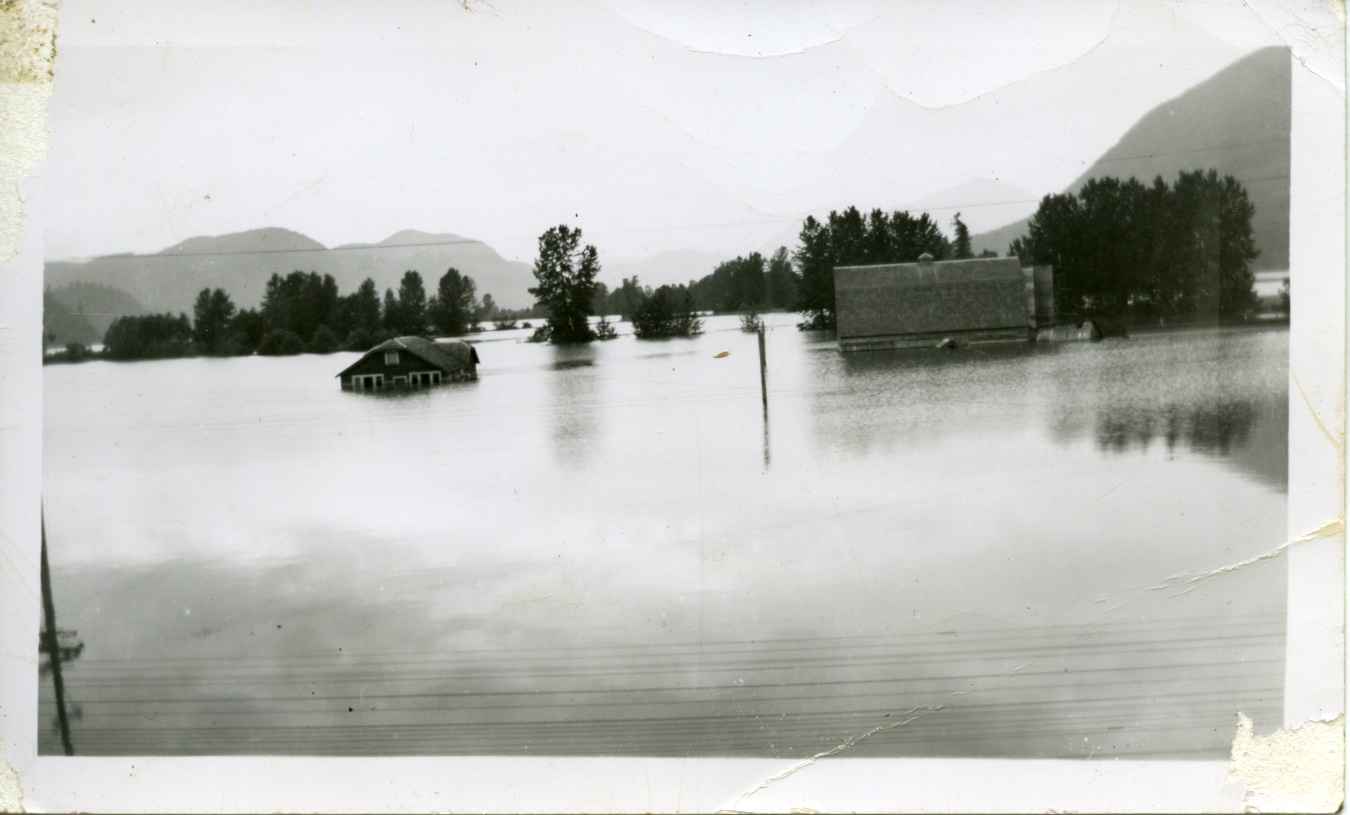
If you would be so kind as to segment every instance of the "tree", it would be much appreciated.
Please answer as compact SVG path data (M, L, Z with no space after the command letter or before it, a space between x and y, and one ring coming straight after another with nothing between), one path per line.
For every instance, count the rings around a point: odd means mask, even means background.
M582 231L561 225L549 229L539 239L539 253L534 265L534 272L538 285L529 290L541 306L548 310L548 338L554 343L583 342L594 340L595 336L587 321L596 288L595 281L600 269L597 250L591 244L579 249Z
M758 307L764 303L766 295L765 259L758 253L752 253L747 257L739 257L719 264L712 274L690 283L688 288L697 308L723 313Z
M482 298L481 304L475 322L489 321L494 319L498 315L499 309L490 293L485 293Z
M202 289L194 305L193 339L202 353L216 355L224 353L230 324L236 313L236 309L228 294L223 290L218 288L214 290Z
M106 356L116 360L156 359L187 356L192 353L192 325L185 313L175 316L169 313L138 316L125 316L116 318L110 325L103 340Z
M386 319L387 326L402 335L420 335L426 333L428 324L427 313L427 297L422 277L417 271L409 270L403 275L399 286L396 312L397 322L393 323Z
M954 259L969 259L974 257L972 249L970 233L968 228L961 219L959 211L953 216L953 224L954 238L952 242L952 255Z
M478 308L476 285L472 278L461 274L457 269L451 268L440 278L436 295L433 299L430 314L432 323L438 332L445 335L453 336L465 334L471 325L478 321Z
M1078 194L1046 195L1029 223L1027 234L1009 247L1024 263L1054 265L1058 311L1164 322L1175 319L1217 318L1232 319L1244 316L1256 305L1250 262L1258 256L1250 228L1254 210L1242 185L1230 176L1220 177L1213 171L1182 172L1171 186L1159 176L1148 187L1134 179L1097 178L1087 183Z
M839 266L857 265L883 261L872 254L877 245L869 239L868 222L856 207L850 206L842 212L830 212L827 222L831 248L833 265ZM831 274L831 288L833 283Z
M640 284L637 276L622 279L620 287L611 293L606 311L620 315L621 319L629 319L638 307L649 293Z
M663 285L647 296L632 316L632 323L636 337L642 339L691 336L701 333L702 323L695 312L693 300L688 288L684 286Z
M401 311L399 302L392 289L387 288L383 300L383 308L382 327L396 335L403 333L398 327L403 325L405 321Z
M934 220L925 212L916 217L907 211L893 213L888 224L891 236L889 257L876 262L907 263L916 262L921 255L929 254L936 260L947 259L951 253L949 243Z
M799 278L794 270L786 247L779 247L769 260L765 283L765 294L766 304L769 308L784 309L791 309L796 301Z
M607 285L602 282L596 282L594 292L590 308L590 315L603 317L607 315L610 302L611 293Z
M801 327L815 329L832 329L834 325L835 303L833 277L834 261L830 229L813 217L808 215L799 234L799 246L795 254L795 260L801 276L797 309L807 318Z
M260 311L270 328L290 331L302 337L310 337L320 325L331 325L340 318L339 307L340 299L336 282L332 276L295 271L283 278L273 273L266 286Z
M382 314L380 296L373 280L367 277L355 292L343 298L343 317L341 327L349 338L352 332L361 331L371 335L379 330L382 324Z
M315 332L309 344L308 350L313 353L322 354L329 354L340 350L341 343L334 332L327 325L321 325Z
M257 348L268 329L266 319L256 309L244 309L237 312L230 323L228 331L229 336L225 353L232 355L243 355L252 354Z
M764 304L766 297L766 283L765 260L759 252L753 252L744 258L738 257L732 262L731 273L731 292L734 303L726 311L759 308Z
M306 346L303 340L294 332L283 329L272 329L263 337L258 347L258 353L262 355L276 356L300 354L306 352Z

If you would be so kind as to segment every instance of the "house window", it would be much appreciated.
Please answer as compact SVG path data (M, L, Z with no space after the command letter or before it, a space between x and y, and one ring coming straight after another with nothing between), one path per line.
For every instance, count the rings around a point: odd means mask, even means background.
M396 350L393 350L384 352L384 365L399 365L399 352Z

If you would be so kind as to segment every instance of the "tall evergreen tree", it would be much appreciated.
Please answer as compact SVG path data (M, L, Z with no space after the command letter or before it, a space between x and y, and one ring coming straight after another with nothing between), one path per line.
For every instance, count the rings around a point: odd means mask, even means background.
M811 216L807 216L799 235L799 246L795 254L795 261L800 271L801 279L798 291L799 298L797 308L807 318L802 327L823 329L834 328L835 302L833 276L834 262L830 229Z
M409 270L402 277L391 318L389 311L391 293L386 293L386 326L401 335L418 336L426 333L428 325L427 310L427 296L421 275L417 271Z
M877 262L909 263L916 262L921 255L929 254L936 260L948 259L950 252L950 248L937 223L925 212L916 217L906 211L893 213L890 219L889 226L892 237L889 245L891 256Z
M786 309L792 308L797 297L798 277L794 270L786 247L779 247L770 258L766 275L766 301L769 308Z
M392 289L387 288L384 294L382 312L382 327L386 330L396 334L401 333L406 321L403 317L398 299Z
M961 219L960 213L958 211L953 218L953 225L954 237L952 243L952 259L969 259L974 257L972 249L970 232L967 226Z
M476 318L474 322L480 322L493 319L497 314L499 309L493 297L490 293L485 293L482 297L481 304Z
M283 278L274 273L267 283L260 311L272 329L289 331L303 338L309 338L320 325L329 325L338 320L339 292L333 276L295 271Z
M224 290L218 288L214 290L203 288L194 304L193 340L202 353L213 355L225 353L230 324L236 313L236 308L229 296Z
M379 330L382 323L382 312L380 296L372 278L365 278L355 292L343 298L344 327L347 333L360 331L369 336L373 336Z
M582 231L562 225L548 229L539 239L539 253L534 266L534 272L538 285L529 290L541 306L548 310L548 333L552 342L584 342L594 340L595 336L587 321L596 288L596 278L600 269L597 251L592 244L579 249Z
M439 333L452 336L464 334L477 319L478 302L475 282L468 275L462 275L456 268L450 268L439 280L437 292L430 308L431 321Z
M828 220L828 228L831 238L833 264L839 266L858 265L879 262L871 253L875 243L869 239L867 222L856 207L850 206L841 213L831 211Z

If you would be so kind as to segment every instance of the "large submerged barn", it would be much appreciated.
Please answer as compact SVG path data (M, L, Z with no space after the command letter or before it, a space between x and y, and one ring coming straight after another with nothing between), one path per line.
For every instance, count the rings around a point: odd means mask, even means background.
M366 391L428 387L450 382L476 379L476 369L479 359L475 347L461 341L432 341L419 337L406 336L389 340L376 346L338 375L343 390Z
M1051 268L1047 267L1023 267L1017 258L990 258L936 261L926 254L916 263L906 263L837 267L834 272L838 343L842 351L929 347L948 339L960 345L1032 341L1037 327L1054 323Z

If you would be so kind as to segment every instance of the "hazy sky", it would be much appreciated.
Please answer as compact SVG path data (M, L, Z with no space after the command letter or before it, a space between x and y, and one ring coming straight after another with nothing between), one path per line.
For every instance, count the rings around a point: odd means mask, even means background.
M757 250L787 234L802 216L845 206L896 208L974 179L997 180L1029 200L1065 187L1144 113L1258 47L1281 43L1258 14L1239 2L704 2L673 4L627 0L549 2L393 0L389 2L62 2L50 153L45 163L48 258L156 251L187 237L282 225L329 244L376 241L405 228L482 238L506 256L529 261L541 231L563 221L581 226L604 260L684 248L730 255ZM982 230L980 201L960 202L967 222Z

